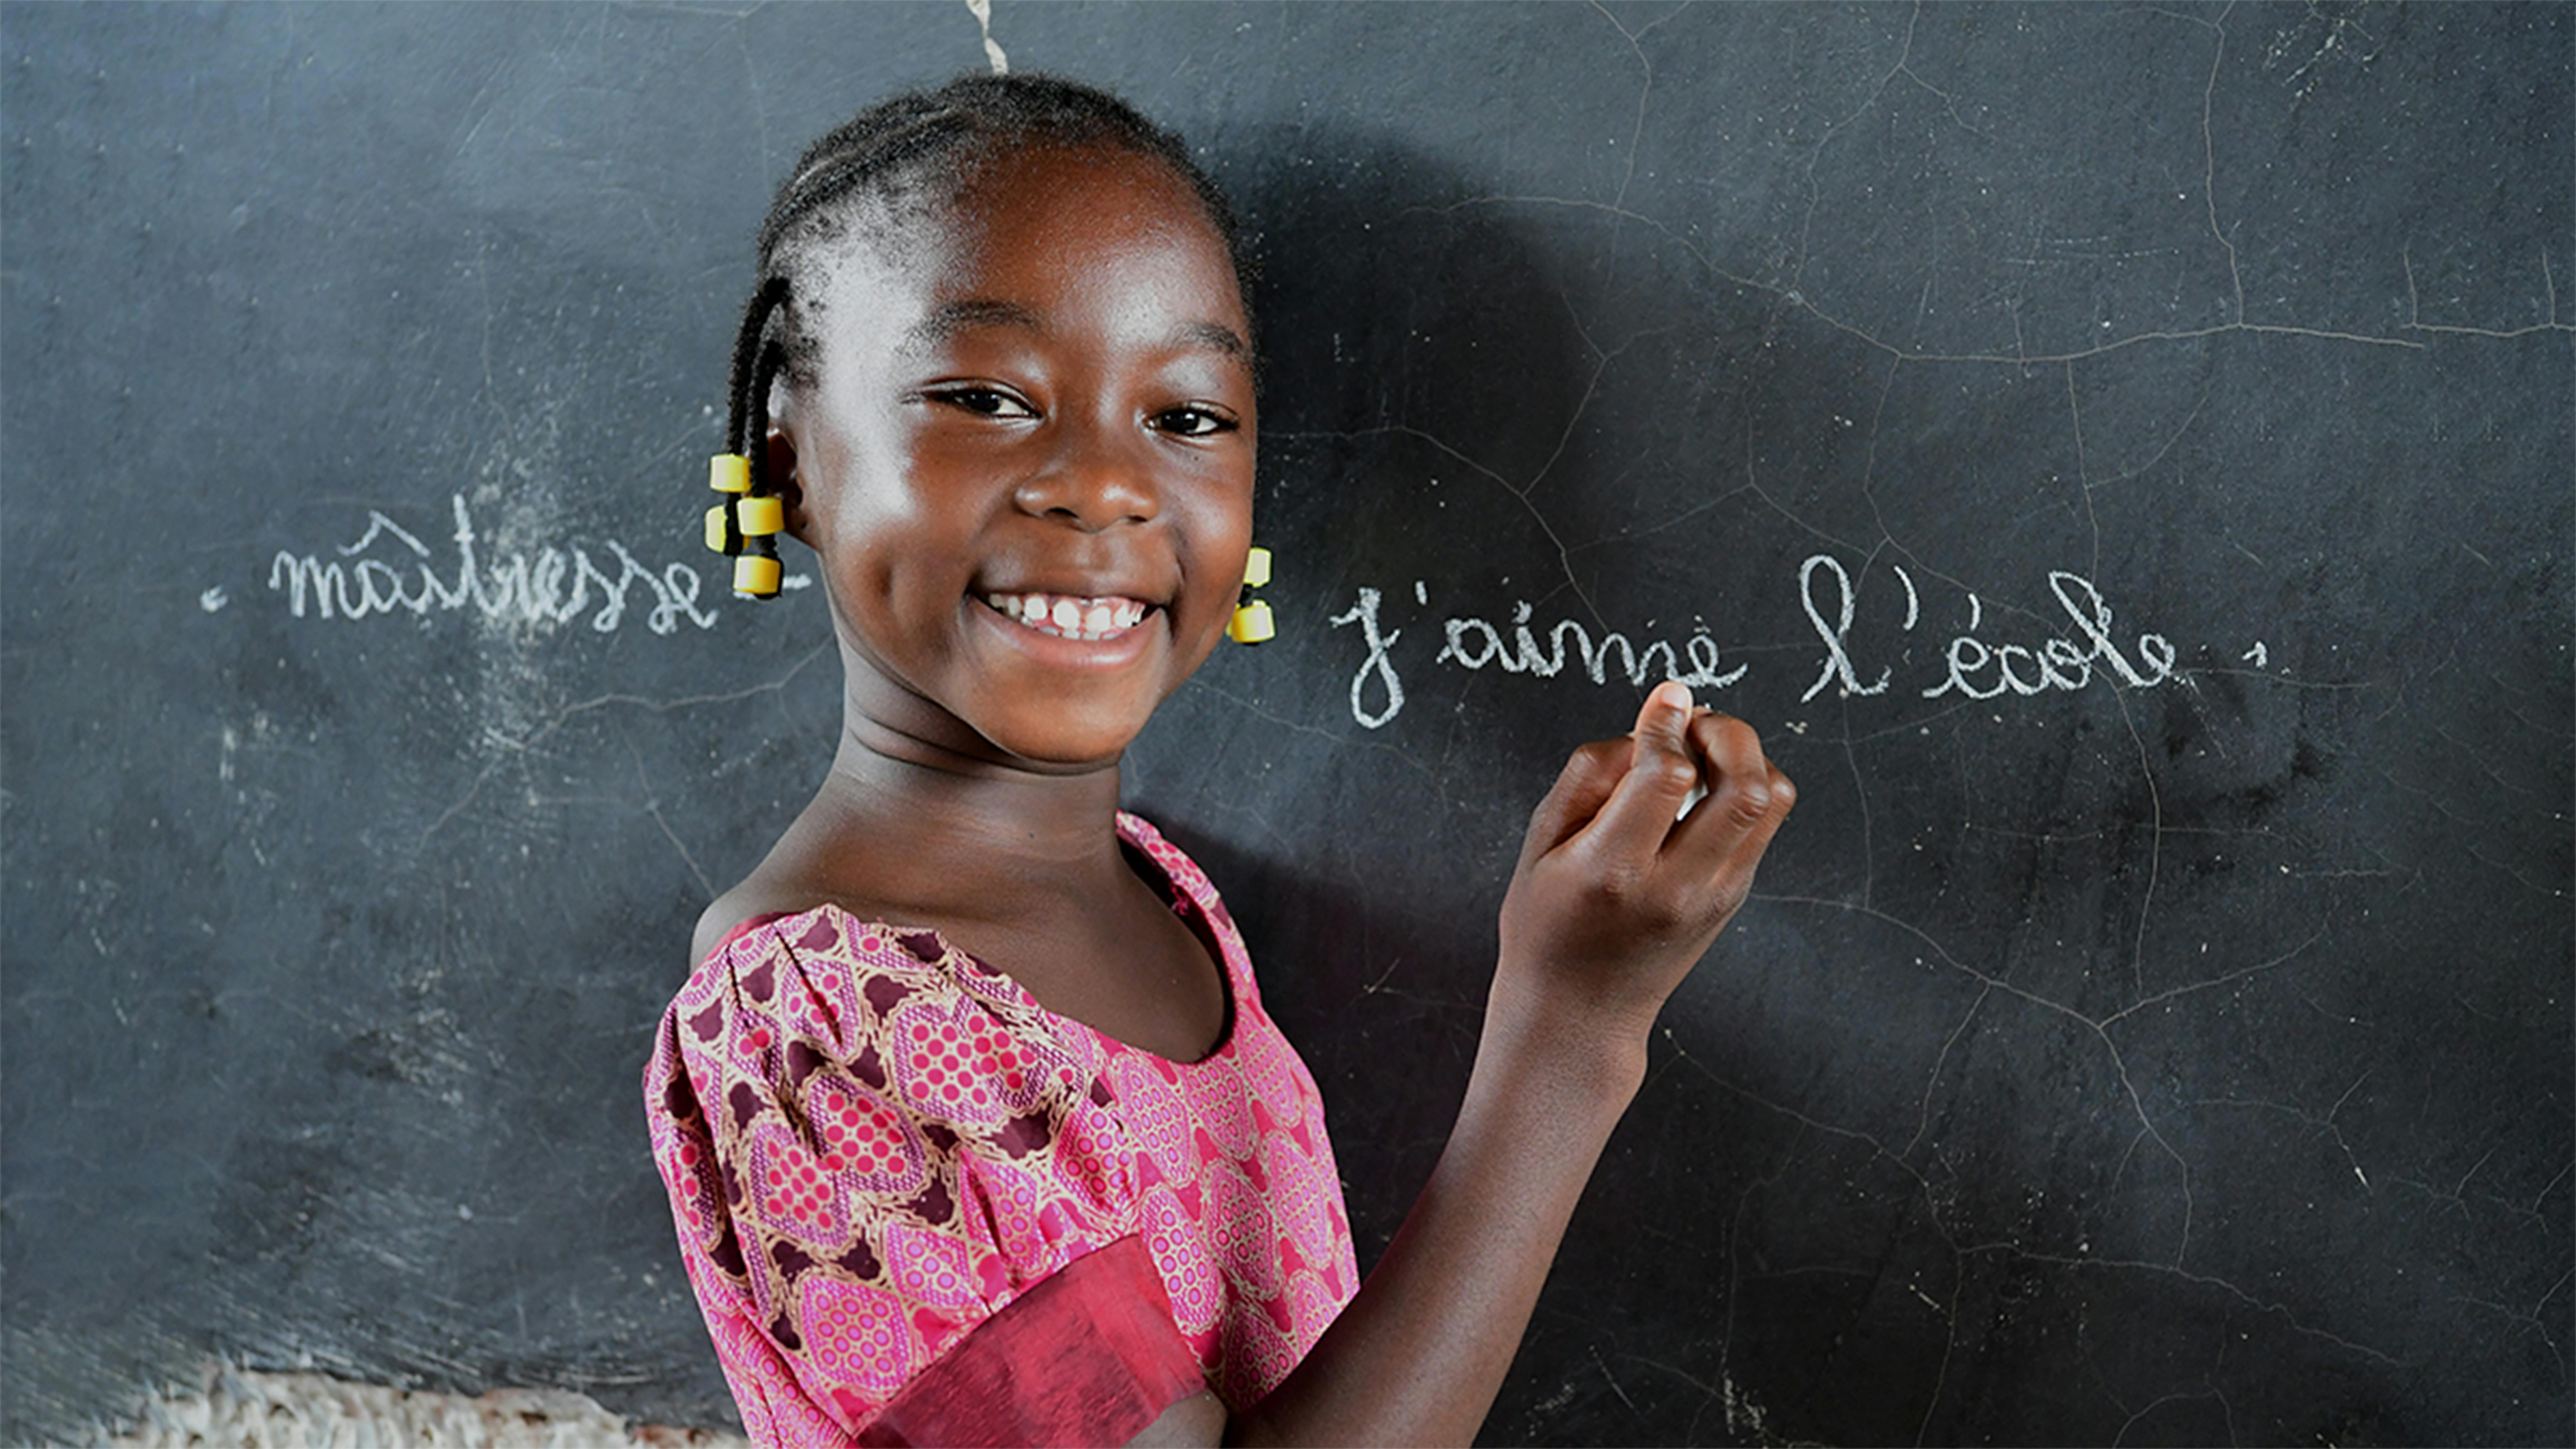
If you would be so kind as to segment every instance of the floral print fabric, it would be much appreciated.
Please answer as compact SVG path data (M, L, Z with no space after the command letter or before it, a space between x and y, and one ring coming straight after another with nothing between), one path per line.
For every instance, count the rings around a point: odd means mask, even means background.
M1139 818L1121 814L1119 835L1168 877L1174 909L1218 949L1231 997L1230 1027L1220 1048L1200 1063L1172 1063L1047 1011L1011 980L927 931L863 921L832 905L756 924L701 962L666 1012L645 1085L655 1155L670 1194L686 1269L752 1438L758 1443L848 1443L919 1373L1039 1281L1120 1238L1140 1236L1167 1291L1176 1327L1221 1399L1240 1409L1284 1378L1357 1288L1352 1245L1315 1082L1263 1010L1239 933L1198 867Z

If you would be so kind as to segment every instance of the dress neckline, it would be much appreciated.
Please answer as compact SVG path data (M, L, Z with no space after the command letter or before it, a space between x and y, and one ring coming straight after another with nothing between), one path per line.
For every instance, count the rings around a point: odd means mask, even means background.
M1194 1061L1171 1058L1126 1041L1088 1023L1050 1009L1011 974L951 940L938 927L901 925L882 918L863 917L837 902L827 900L801 911L764 913L744 920L708 953L710 964L757 931L827 915L852 943L871 930L893 935L927 934L937 942L943 954L969 964L982 981L998 985L1057 1028L1088 1033L1113 1054L1130 1054L1185 1072L1229 1055L1238 1039L1249 975L1247 951L1229 918L1215 906L1213 887L1196 875L1195 865L1146 821L1123 810L1116 815L1117 836L1126 854L1161 876L1163 894L1194 935L1213 954L1225 1000L1222 1020L1215 1046ZM1158 845L1190 869L1180 869L1157 852Z

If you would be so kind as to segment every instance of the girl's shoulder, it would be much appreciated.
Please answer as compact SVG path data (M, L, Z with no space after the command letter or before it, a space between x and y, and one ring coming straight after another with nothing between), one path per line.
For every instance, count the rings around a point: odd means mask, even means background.
M900 912L869 910L808 886L802 889L758 873L707 907L696 934L692 970L671 1003L669 1016L695 1028L679 1042L684 1052L722 1036L777 1043L804 1034L856 1053L865 1022L886 1026L897 1002L909 1002L907 1017L932 1008L969 1031L975 1023L1077 1058L1108 1052L1116 1038L1071 1018L1059 1018L1007 968L960 945L937 925ZM1221 1044L1247 1016L1261 1016L1260 995L1240 933L1208 879L1192 859L1137 816L1120 813L1117 833L1143 874L1198 936L1224 980L1232 1019Z
M757 872L707 905L695 927L689 960L698 966L751 930L784 918L813 913L828 903L857 918L878 914L799 889L792 883L772 880Z
M772 1036L801 1036L839 1044L865 1018L883 1025L901 999L941 1000L943 1011L971 1011L1013 1031L1048 1031L1045 1012L1022 987L930 926L903 926L829 901L796 910L748 910L710 945L672 1000L672 1011L721 1003L730 1015L773 1027Z
M1221 915L1224 907L1211 880L1190 856L1166 839L1148 820L1122 810L1116 817L1118 835L1122 843L1149 860L1164 878L1163 884L1176 903L1183 901Z
M807 914L828 904L859 921L894 919L903 913L884 911L794 871L780 869L780 855L773 855L747 878L711 902L701 914L694 931L689 961L698 964L751 928L785 917ZM1221 917L1225 909L1211 881L1192 859L1143 818L1121 810L1115 818L1119 840L1152 862L1163 876L1166 888L1178 899L1184 899Z
M697 965L667 1007L646 1076L646 1098L681 1167L694 1166L680 1148L695 1140L709 1165L730 1161L753 1182L849 1169L882 1175L888 1212L911 1203L926 1224L950 1221L929 1178L953 1178L955 1157L1019 1161L1044 1144L1080 1138L1090 1151L1104 1148L1096 1087L1104 1062L1095 1038L1063 1029L1015 983L930 929L862 919L834 903L752 920Z

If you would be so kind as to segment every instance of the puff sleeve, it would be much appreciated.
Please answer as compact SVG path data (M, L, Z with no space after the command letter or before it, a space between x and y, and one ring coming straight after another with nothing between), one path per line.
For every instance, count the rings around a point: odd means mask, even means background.
M645 1082L649 1121L691 1284L751 1436L760 1443L1123 1441L1203 1382L1138 1233L1138 1171L1093 1044L1054 1030L1028 996L928 931L900 931L825 907L743 930L697 968L665 1014Z

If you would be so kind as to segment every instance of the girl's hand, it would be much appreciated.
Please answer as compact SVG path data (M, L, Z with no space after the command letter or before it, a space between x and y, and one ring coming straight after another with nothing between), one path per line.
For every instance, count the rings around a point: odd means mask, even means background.
M1738 719L1693 706L1687 686L1668 680L1651 693L1630 736L1579 747L1533 816L1500 919L1501 952L1491 1009L1533 1029L1529 1040L1557 1039L1579 1050L1603 1041L1632 1043L1640 1052L1657 1011L1748 896L1760 857L1796 799L1793 785L1765 756L1755 732ZM1676 821L1695 785L1708 793Z
M1430 1183L1361 1290L1285 1383L1225 1427L1232 1442L1470 1443L1491 1407L1567 1224L1603 1146L1642 1080L1647 1031L1662 1004L1748 894L1755 866L1795 796L1741 721L1693 708L1687 687L1667 681L1649 696L1632 737L1581 747L1535 814L1501 917L1501 959L1476 1061L1456 1126ZM1698 784L1710 792L1676 822Z

